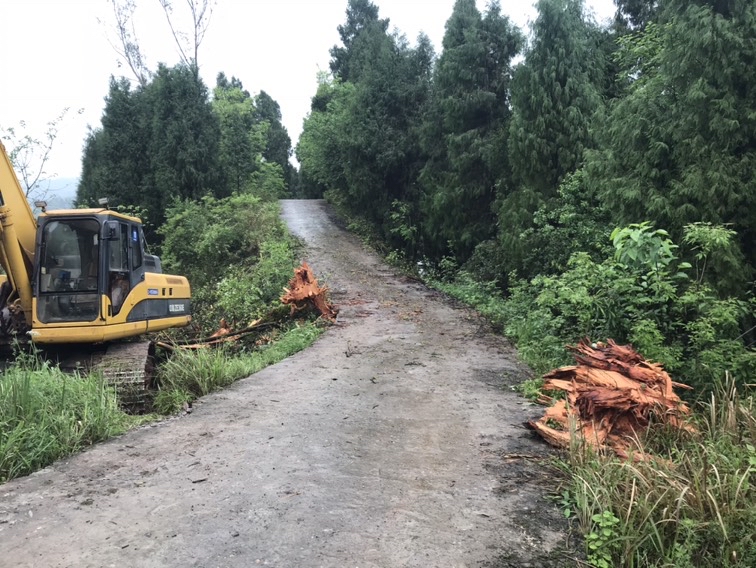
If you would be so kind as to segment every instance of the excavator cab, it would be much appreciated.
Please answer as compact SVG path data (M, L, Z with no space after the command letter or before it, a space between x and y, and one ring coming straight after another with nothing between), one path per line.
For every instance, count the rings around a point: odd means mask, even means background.
M149 332L187 325L191 320L190 287L186 277L163 274L159 259L146 251L141 221L136 218L105 208L45 211L35 218L4 147L0 142L0 265L4 273L0 277L0 344L8 343L15 338L29 338L37 344L92 344L133 337Z
M190 286L184 277L164 275L158 258L147 253L141 222L135 218L104 209L45 212L39 216L35 258L40 259L33 280L33 339L37 342L61 342L63 336L83 342L95 342L131 336L148 331L184 325L190 321Z

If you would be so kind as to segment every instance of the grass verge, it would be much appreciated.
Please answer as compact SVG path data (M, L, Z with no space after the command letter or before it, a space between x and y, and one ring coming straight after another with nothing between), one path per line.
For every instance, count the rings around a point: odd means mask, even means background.
M636 442L639 452L658 456L650 461L627 461L596 452L577 443L555 463L566 474L555 498L567 517L573 519L584 536L588 564L596 568L708 568L756 566L756 402L752 396L738 391L730 377L724 383L712 389L707 400L692 403L696 433L678 433L657 426ZM432 285L476 309L516 342L520 356L538 374L567 362L563 345L567 342L542 333L542 324L514 303L510 304L489 286L479 283L463 273L451 282L431 282ZM536 376L520 385L520 392L529 399L537 398L543 381Z
M160 390L154 401L155 410L164 414L170 414L180 411L184 406L197 398L224 387L242 378L246 377L307 347L322 333L323 328L313 323L299 324L283 332L271 343L253 351L238 352L230 347L189 351L176 351L169 360L161 366L158 375Z
M105 440L153 419L155 415L135 416L125 413L119 406L116 393L100 375L67 374L32 356L23 356L0 376L0 483L29 474L95 443ZM309 323L293 327L283 332L271 343L255 351L240 353L225 349L179 352L160 368L164 385L156 397L155 408L164 415L180 410L185 403L254 373L307 347L322 333L322 327Z
M0 483L28 474L80 449L118 434L142 422L143 418L126 415L119 407L115 393L100 376L95 375L84 377L68 374L42 363L26 360L6 370L0 377Z
M753 398L740 395L731 383L716 390L711 399L700 407L695 419L697 434L683 434L664 429L652 429L644 439L636 441L639 450L652 451L657 457L651 460L633 462L597 454L582 446L574 446L560 466L570 477L561 499L567 515L575 518L586 538L586 553L590 564L598 568L608 568L613 566L674 568L756 566L756 412Z

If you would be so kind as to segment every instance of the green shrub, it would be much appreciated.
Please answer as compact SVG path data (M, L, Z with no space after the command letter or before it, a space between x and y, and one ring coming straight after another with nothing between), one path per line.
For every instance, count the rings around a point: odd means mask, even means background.
M296 252L299 245L289 234L280 217L280 208L277 202L264 200L252 194L242 194L223 199L207 197L200 202L179 202L169 209L167 222L161 230L165 237L163 248L163 259L173 272L186 275L192 286L194 320L206 333L216 328L221 317L234 324L245 325L269 309L269 305L277 300L290 278L297 263Z
M251 194L238 194L224 199L206 197L199 201L182 201L176 203L168 210L166 224L159 230L165 239L162 250L163 262L177 273L187 276L194 287L200 287L219 280L230 267L254 263L260 253L262 242L285 239L285 229L280 219L280 210L276 201L265 201Z
M705 392L728 371L740 377L751 377L756 371L756 352L745 344L743 331L750 322L756 303L735 298L721 297L698 278L690 278L691 265L678 259L677 248L665 233L643 223L616 230L612 235L616 255L599 263L583 252L572 254L565 272L559 275L535 277L529 281L516 281L499 316L505 323L505 331L516 343L524 360L539 372L564 361L562 346L575 343L583 337L599 340L613 339L619 342L630 342L647 358L660 362L686 382Z
M294 248L289 241L264 241L260 246L260 252L257 262L252 265L231 268L217 284L215 291L217 317L224 317L243 326L267 312L271 304L275 304L283 293L283 288L293 275L293 270L297 264Z

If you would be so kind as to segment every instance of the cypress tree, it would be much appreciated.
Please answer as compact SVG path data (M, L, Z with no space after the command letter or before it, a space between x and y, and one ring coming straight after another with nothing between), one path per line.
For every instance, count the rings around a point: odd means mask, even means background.
M258 123L267 123L266 141L262 156L266 161L280 165L284 175L284 180L288 189L293 185L295 172L293 167L289 161L292 151L291 138L282 123L282 116L279 104L265 91L261 91L254 99L255 118Z
M206 87L196 77L193 69L183 65L171 68L161 65L150 83L132 90L127 81L112 79L100 128L90 133L85 145L82 178L77 194L77 204L92 204L96 198L108 196L113 206L137 206L145 209L147 221L155 225L163 223L168 204L174 199L196 199L206 194L222 194L225 190L218 163L219 125L210 105Z
M613 105L601 137L603 149L590 162L591 177L620 223L650 219L669 230L679 240L684 224L699 221L731 224L736 231L751 266L756 265L756 185L753 174L756 169L756 76L752 67L756 57L756 5L749 0L716 1L696 1L670 0L665 6L658 26L650 25L629 40L630 61L643 61L642 68L629 68L630 83L628 96Z
M498 2L491 4L484 18L477 9L474 0L458 0L446 25L442 52L434 71L431 102L425 118L423 147L429 159L420 176L424 194L424 231L427 237L427 253L437 257L450 251L460 262L469 257L477 244L493 235L495 230L495 216L492 209L498 184L507 183L509 175L506 147L506 135L510 115L508 96L512 59L520 49L522 42L521 33L501 14Z
M598 85L601 81L601 53L596 47L597 31L585 21L582 0L540 0L537 4L538 16L533 26L533 42L525 56L525 61L516 71L512 91L513 116L510 132L510 155L516 180L543 196L553 195L565 175L576 170L582 162L585 149L592 144L591 121L600 104Z

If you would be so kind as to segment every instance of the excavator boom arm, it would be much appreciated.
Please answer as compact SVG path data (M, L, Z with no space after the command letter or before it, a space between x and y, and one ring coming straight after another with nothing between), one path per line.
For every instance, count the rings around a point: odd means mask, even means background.
M0 262L13 289L17 293L27 326L32 325L32 300L31 281L33 276L34 252L37 223L16 175L9 157L2 143L0 143L0 249Z

